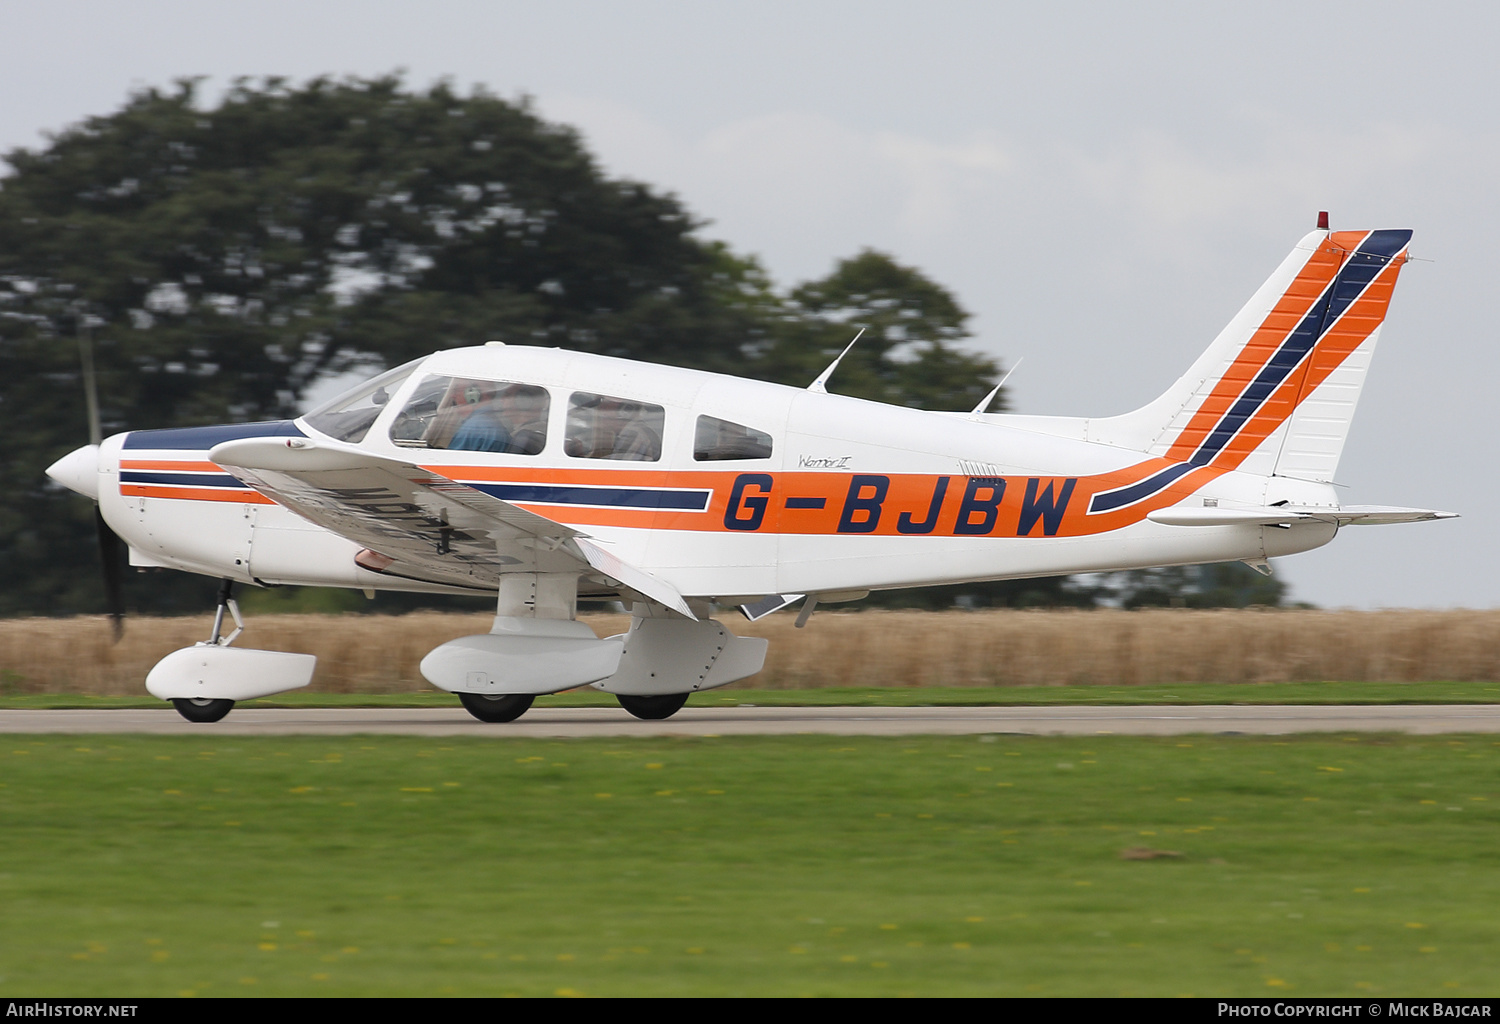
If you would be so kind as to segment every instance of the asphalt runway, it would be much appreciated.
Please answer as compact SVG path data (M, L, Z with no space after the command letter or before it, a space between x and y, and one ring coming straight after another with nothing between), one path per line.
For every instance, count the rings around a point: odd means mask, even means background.
M339 735L382 734L438 737L529 738L632 736L1016 734L1039 735L1153 735L1216 734L1277 735L1314 732L1500 733L1500 705L1292 706L1155 706L849 708L845 707L789 708L785 707L687 708L664 722L641 721L616 708L534 708L513 724L484 724L458 709L238 709L216 724L190 724L167 706L159 710L0 710L0 734L145 733L159 735Z

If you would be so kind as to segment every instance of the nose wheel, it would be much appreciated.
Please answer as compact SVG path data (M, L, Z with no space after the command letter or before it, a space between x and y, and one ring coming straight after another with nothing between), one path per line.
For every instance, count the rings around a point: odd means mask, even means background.
M174 698L171 702L179 714L188 721L196 723L212 723L223 719L234 707L235 701L227 699L193 698Z

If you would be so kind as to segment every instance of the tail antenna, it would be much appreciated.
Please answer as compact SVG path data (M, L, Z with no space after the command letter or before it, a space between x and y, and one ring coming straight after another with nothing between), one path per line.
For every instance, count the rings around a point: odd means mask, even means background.
M971 411L970 416L977 417L985 412L997 396L1002 387L1023 361L1025 357L1020 357L994 387L976 407Z

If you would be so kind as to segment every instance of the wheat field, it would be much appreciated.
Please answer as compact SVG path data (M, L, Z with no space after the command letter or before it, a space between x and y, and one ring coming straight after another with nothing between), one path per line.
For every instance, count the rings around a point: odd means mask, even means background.
M971 687L1318 681L1500 681L1500 611L1162 610L993 610L970 612L871 611L817 614L802 631L785 612L751 625L730 612L721 617L734 633L767 637L772 642L764 671L739 685L773 689L844 687ZM148 669L168 652L206 638L212 618L132 618L117 645L104 618L0 620L0 693L141 694ZM428 689L416 670L421 657L440 642L489 629L488 614L413 613L405 615L255 615L238 645L316 654L320 662L311 690L344 693L395 693ZM602 637L628 628L626 615L593 615L584 618Z

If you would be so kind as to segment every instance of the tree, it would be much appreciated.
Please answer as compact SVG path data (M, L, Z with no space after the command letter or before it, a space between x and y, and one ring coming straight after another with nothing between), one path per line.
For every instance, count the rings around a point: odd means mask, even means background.
M1107 593L1107 589L1094 583L1091 575L1038 577L874 592L860 606L895 609L943 610L954 608L969 610L984 608L1094 608Z
M692 235L696 223L674 198L602 175L571 130L543 122L528 108L479 93L459 98L446 85L411 94L394 77L367 81L239 82L214 110L200 109L194 82L138 93L119 111L59 133L44 150L7 153L12 172L0 182L0 421L15 456L1 469L0 556L9 585L0 592L0 614L99 608L88 509L47 484L41 472L51 460L87 439L75 338L84 329L95 333L105 431L290 416L307 384L353 364L391 364L437 348L501 337L729 368L737 354L743 316L717 303L713 274L719 258ZM181 583L148 591L157 607L197 603L203 586Z
M698 236L699 222L674 198L644 184L605 177L571 129L542 121L526 102L509 103L479 90L462 97L444 83L420 93L387 76L370 80L238 81L216 107L204 108L195 81L138 92L120 110L60 132L44 148L7 153L11 173L0 179L0 422L13 456L0 469L1 615L99 609L90 510L44 480L45 466L87 438L76 338L94 335L105 432L288 416L309 384L354 366L377 369L443 348L494 339L553 345L805 384L842 348L851 321L875 328L841 369L834 391L955 409L983 394L997 367L954 348L967 317L948 293L918 273L872 252L842 263L830 278L781 294L755 261ZM168 611L206 605L213 583L170 574L177 583L133 589L130 602Z
M45 334L62 335L86 320L101 326L101 362L117 374L106 390L113 413L132 405L194 419L287 414L306 384L357 361L398 362L440 348L499 336L617 354L651 350L667 361L730 365L739 348L708 285L714 256L691 235L697 224L674 198L602 175L571 130L542 122L529 108L480 93L461 99L442 84L423 94L405 93L396 78L314 83L297 90L275 79L259 87L241 80L214 111L198 110L194 82L184 81L174 93L140 92L120 112L62 133L45 152L8 154L13 171L0 194L0 279L6 316Z
M903 266L887 255L869 249L839 262L828 277L806 283L792 290L769 314L775 326L753 352L752 364L762 378L792 384L807 384L863 330L858 342L839 366L831 391L916 408L968 410L991 389L1000 369L993 360L955 347L970 334L966 326L969 316L950 293L915 269ZM997 399L991 411L999 411L1005 404Z
M1287 584L1279 578L1265 576L1239 561L1189 566L1166 567L1109 574L1106 578L1115 603L1127 609L1150 607L1237 608L1253 606L1281 607L1286 602Z

